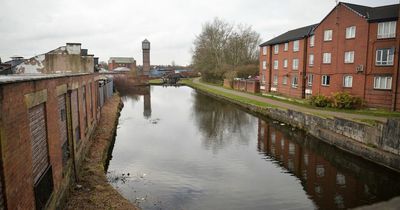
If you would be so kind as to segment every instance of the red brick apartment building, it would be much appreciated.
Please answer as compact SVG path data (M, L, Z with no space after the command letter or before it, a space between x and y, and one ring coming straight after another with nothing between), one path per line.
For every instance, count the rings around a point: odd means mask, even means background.
M398 22L399 12L399 4L376 7L369 7L341 2L317 25L308 32L302 31L306 27L290 31L260 45L260 74L265 82L265 93L274 91L290 97L304 98L308 95L329 95L334 92L343 91L362 98L369 107L380 107L395 110L400 110L399 77L398 52L400 43ZM296 79L292 69L287 72L283 66L285 58L290 62L292 57L302 59L299 63L299 67L303 64L303 69L300 69ZM290 51L286 54L280 50L286 43L291 44L295 40L299 40L301 46L298 52ZM279 63L278 68L274 69L275 62ZM285 85L285 81L290 81L290 86ZM298 30L299 34L293 33ZM276 55L276 48L279 48Z
M305 76L308 37L312 34L315 25L308 26L289 31L281 35L262 44L260 51L260 67L261 85L266 92L277 92L287 96L299 98L304 98L305 88L306 87Z

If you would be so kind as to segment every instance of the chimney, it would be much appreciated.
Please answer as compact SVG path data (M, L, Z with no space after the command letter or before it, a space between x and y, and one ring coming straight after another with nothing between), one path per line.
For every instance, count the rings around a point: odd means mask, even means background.
M81 54L81 43L66 43L66 49L68 53L68 54L72 54L79 55Z

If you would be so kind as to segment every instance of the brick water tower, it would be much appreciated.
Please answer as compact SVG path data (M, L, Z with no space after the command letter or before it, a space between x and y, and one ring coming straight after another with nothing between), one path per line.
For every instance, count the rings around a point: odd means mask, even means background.
M148 76L150 71L150 42L146 39L142 42L143 58L143 75Z

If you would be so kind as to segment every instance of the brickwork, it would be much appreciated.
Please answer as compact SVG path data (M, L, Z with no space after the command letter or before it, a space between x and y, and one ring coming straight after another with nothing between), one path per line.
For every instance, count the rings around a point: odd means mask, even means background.
M399 88L400 83L398 66L400 39L400 22L397 16L380 20L371 21L353 9L345 3L340 3L314 28L313 32L301 38L298 52L293 52L293 41L282 41L275 43L273 39L260 46L260 72L262 87L267 92L274 92L291 97L300 98L320 94L328 96L335 92L347 92L362 99L368 107L380 107L395 110L400 110ZM395 20L397 24L394 38L378 38L378 24ZM376 60L379 49L392 49L394 53L392 64L379 65ZM376 87L375 77L387 77L391 80L386 88ZM293 58L299 58L299 70L293 70ZM297 88L291 85L294 76L298 76L298 83ZM350 28L354 28L354 36L346 36L346 31ZM331 39L324 40L324 34L331 30ZM310 39L313 34L314 46L310 46ZM331 58L324 61L324 54L329 54ZM274 62L278 62L278 67L274 69ZM310 56L313 56L313 63L310 63ZM287 68L283 66L287 58ZM288 45L288 50L284 51L286 45ZM289 32L280 36L285 37ZM279 49L276 53L275 47ZM329 77L329 84L326 82Z
M8 209L35 209L35 200L33 188L34 182L32 164L32 151L30 130L28 114L29 114L29 109L28 105L43 100L44 109L45 111L49 159L52 167L54 190L48 205L57 205L62 194L66 192L69 183L73 178L73 158L78 165L83 157L92 131L98 121L92 118L98 116L97 101L97 75L91 73L90 75L68 76L50 79L32 80L6 84L0 84L0 90L1 96L0 100L1 120L1 146L6 200ZM67 122L71 124L71 109L70 102L72 90L78 91L78 101L80 114L84 108L82 107L87 106L88 127L85 132L83 115L79 115L81 135L81 139L78 144L70 138L68 138L71 154L63 167L62 142L60 132L60 127L59 96L65 94L67 103ZM83 86L86 88L86 104L83 104L82 91ZM71 126L68 124L68 136L70 136ZM46 98L41 94L32 94L37 92L42 93L46 93ZM87 94L90 87L92 95ZM67 88L63 94L62 87ZM92 102L92 109L90 109L90 99Z

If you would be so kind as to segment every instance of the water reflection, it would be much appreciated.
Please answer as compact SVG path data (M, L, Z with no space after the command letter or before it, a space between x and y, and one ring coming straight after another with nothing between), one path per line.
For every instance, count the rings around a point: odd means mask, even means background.
M287 128L277 125L271 124L259 119L258 140L258 150L266 156L275 160L278 165L286 169L292 174L299 178L304 189L309 196L316 204L321 209L345 209L389 199L400 193L400 179L398 174L343 152L306 135L301 132L292 132Z
M119 87L118 91L120 92L122 99L124 103L131 99L134 103L140 99L140 96L143 96L143 105L144 103L143 110L143 115L146 119L150 119L151 117L151 86L147 85L146 85L141 86L125 87L123 88Z
M210 149L215 152L230 144L235 140L239 141L239 143L247 145L250 140L248 133L251 131L253 125L254 117L232 105L218 100L210 100L210 97L202 94L193 93L193 97L194 99L192 116L193 116L196 124L202 136L202 141L205 148Z

